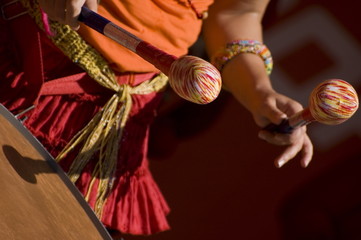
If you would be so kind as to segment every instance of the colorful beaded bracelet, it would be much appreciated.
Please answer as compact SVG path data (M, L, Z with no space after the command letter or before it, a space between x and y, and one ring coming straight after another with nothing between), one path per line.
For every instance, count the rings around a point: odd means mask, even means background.
M233 41L227 44L223 51L216 55L212 60L212 64L220 71L222 70L226 63L236 56L242 53L251 53L256 54L262 58L264 62L267 74L271 73L273 66L273 62L271 54L268 48L262 43L258 41L254 40L236 40L238 41Z

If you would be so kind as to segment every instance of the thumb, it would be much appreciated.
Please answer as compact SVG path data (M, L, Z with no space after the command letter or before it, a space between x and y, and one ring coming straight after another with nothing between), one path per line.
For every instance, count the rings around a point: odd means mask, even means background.
M268 110L265 113L266 118L269 119L270 122L274 124L279 124L285 119L287 119L287 115L276 107L277 106L269 106Z

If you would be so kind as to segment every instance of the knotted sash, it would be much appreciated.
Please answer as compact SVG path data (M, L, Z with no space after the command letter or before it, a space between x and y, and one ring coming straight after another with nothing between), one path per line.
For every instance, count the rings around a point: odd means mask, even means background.
M127 84L118 84L114 73L106 62L95 49L90 46L81 38L79 34L68 26L54 21L49 21L50 30L55 33L48 36L59 49L75 63L79 66L93 79L101 85L115 92L105 105L82 130L77 133L57 157L55 161L60 161L66 157L68 153L79 147L81 147L69 170L68 175L74 184L79 178L82 171L92 157L98 156L98 160L92 174L92 181L85 197L88 201L89 194L95 187L97 194L94 210L98 217L101 218L102 210L108 195L112 188L112 178L116 170L120 142L132 105L131 94L148 94L155 91L160 91L166 86L168 79L164 74L160 74L154 78L144 82L134 87ZM21 2L31 16L42 30L46 30L48 26L44 25L44 15L41 10L37 1L21 0ZM99 179L98 186L94 186L95 179Z

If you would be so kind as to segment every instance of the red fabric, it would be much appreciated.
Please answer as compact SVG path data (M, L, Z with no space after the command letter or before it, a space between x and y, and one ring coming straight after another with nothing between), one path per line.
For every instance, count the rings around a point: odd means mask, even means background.
M98 85L99 93L81 93L39 96L43 83L55 79L80 73L83 83L89 82L94 87L93 79L81 74L82 70L76 66L57 50L47 38L37 30L29 16L25 15L9 22L0 21L0 102L12 111L17 112L36 103L36 108L27 114L28 118L25 123L26 127L38 138L52 155L56 156L73 136L88 123L93 116L105 103L112 93ZM119 230L124 233L141 234L149 234L165 230L169 228L166 218L169 209L162 195L154 181L148 169L147 151L149 126L155 116L155 110L161 97L161 93L153 93L146 95L132 95L133 105L131 110L130 117L124 131L116 174L115 186L106 203L102 220L106 227ZM95 162L91 162L84 171L80 180L75 184L83 194L89 182L91 169ZM59 163L66 172L72 160L69 158ZM118 77L120 81L127 82L132 81L131 78ZM95 194L90 197L90 205L93 206ZM22 24L22 28L16 27L17 23Z
M106 92L107 90L99 86L97 82L90 79L85 72L83 72L76 74L72 75L49 81L44 82L41 89L41 95L61 95L72 94L93 93L91 94ZM146 80L150 79L155 76L155 73L151 73L131 74L118 74L117 79L119 83L126 83L130 82L134 85L137 85Z
M36 27L32 24L26 24L26 21L30 20L25 14L21 17L17 17L17 21L12 20L4 22L1 17L0 26L1 30L0 39L0 71L2 74L0 93L0 102L4 103L12 107L9 110L20 109L27 105L32 104L36 101L42 82L42 77L43 73L40 64L31 64L35 62L39 63L42 61L41 56L41 50L39 47L40 36ZM32 33L31 35L27 35L24 31L10 31L8 30L14 28L20 25L25 26L29 25L26 30ZM26 45L21 43L21 41L25 41L25 38L28 45L33 47L28 49ZM13 96L19 96L16 98Z

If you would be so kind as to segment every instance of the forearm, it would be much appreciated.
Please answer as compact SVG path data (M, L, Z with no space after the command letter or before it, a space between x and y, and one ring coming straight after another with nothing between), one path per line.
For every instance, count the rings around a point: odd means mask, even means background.
M215 56L228 43L235 40L256 40L262 43L262 27L261 23L268 1L266 0L249 1L223 0L216 0L209 10L209 17L205 22L203 31L208 53L211 57ZM254 104L256 100L254 98L259 96L259 91L270 91L272 88L269 79L265 70L264 63L261 57L254 54L239 54L226 64L222 71L222 77L224 86L247 108L251 108L250 104Z

